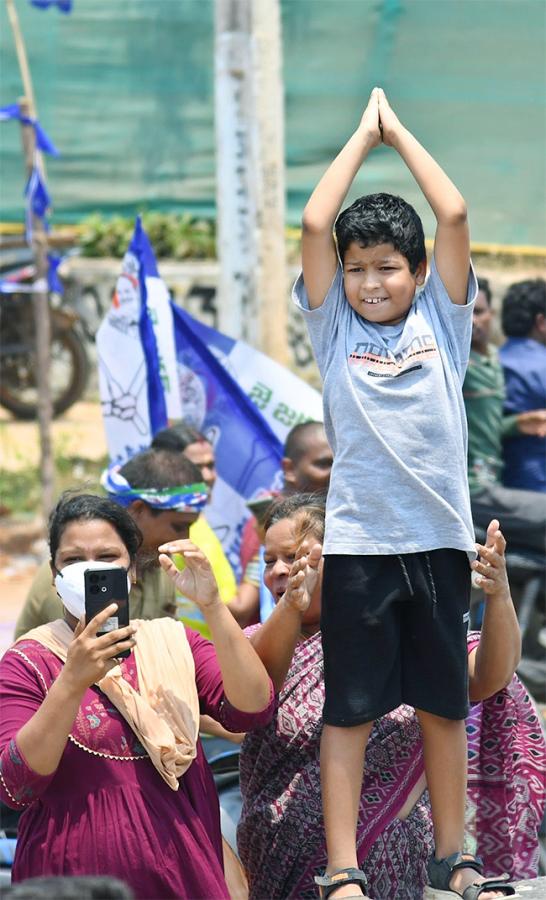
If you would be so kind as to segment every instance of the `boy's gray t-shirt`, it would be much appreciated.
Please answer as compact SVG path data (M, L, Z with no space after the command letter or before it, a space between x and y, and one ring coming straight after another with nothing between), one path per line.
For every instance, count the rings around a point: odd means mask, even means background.
M430 275L424 288L417 294L403 323L393 326L374 325L357 314L346 299L340 266L322 306L310 310L302 275L294 286L293 299L303 312L322 379L325 428L334 458L328 495L324 552L328 554L361 555L410 553L450 547L466 551L472 558L476 555L467 479L467 426L462 394L462 385L470 351L473 302L477 293L477 282L471 267L466 305L452 304L432 259Z

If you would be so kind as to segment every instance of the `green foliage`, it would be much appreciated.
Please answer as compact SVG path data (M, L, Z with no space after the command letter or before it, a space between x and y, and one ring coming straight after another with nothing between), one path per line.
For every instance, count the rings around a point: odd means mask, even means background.
M132 234L133 224L130 220L117 216L107 220L97 213L86 219L82 224L82 229L79 242L82 249L83 255L93 257L123 257Z
M142 222L158 258L187 259L216 258L215 231L215 222L211 220L197 219L186 213L179 215L156 212L143 212ZM123 257L131 238L134 227L134 219L117 216L107 219L98 214L94 214L82 222L79 244L85 257Z
M216 259L216 224L213 220L193 218L188 212L181 215L149 211L142 213L142 222L158 258L182 259ZM90 216L82 222L79 240L83 255L89 257L110 257L121 258L125 253L134 229L134 219L117 216L108 219L98 214ZM301 229L287 226L285 233L287 257L288 262L299 262Z
M18 516L31 514L35 515L40 511L41 487L38 467L28 464L14 471L0 469L0 504L2 513ZM102 493L99 483L101 472L108 463L107 457L97 461L74 456L68 457L55 452L55 496L57 497L65 490L75 489L87 491L91 493Z
M41 489L39 481L37 468L29 466L14 472L0 469L0 514L27 515L31 513L35 514L39 510Z

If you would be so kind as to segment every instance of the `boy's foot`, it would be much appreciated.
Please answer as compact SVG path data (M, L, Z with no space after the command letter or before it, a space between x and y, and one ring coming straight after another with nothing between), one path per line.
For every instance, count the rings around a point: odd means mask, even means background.
M450 881L450 888L458 894L462 896L467 887L473 884L481 884L492 879L487 879L473 869L466 867L455 871ZM495 890L482 891L479 895L479 900L494 900L508 896L506 891Z
M327 900L335 895L335 900L372 900L366 895L367 884L367 880L364 873L361 869L354 867L347 867L319 877L315 877L315 883L319 886L320 896L321 900Z
M450 895L462 897L466 900L495 900L516 894L514 888L507 883L509 876L505 875L492 878L485 878L482 874L483 865L481 859L470 854L462 854L456 853L444 859L431 858L428 868L429 884L425 889L424 898L431 900L447 899Z

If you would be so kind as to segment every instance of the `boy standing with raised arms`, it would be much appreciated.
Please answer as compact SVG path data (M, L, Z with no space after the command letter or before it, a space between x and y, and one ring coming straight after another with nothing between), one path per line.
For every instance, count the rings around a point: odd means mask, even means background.
M500 881L483 882L478 859L462 853L467 769L465 718L468 710L467 631L471 573L469 563L476 555L466 475L466 423L461 388L469 354L476 281L470 263L469 233L464 199L436 162L398 120L381 89L375 88L357 129L314 190L303 214L302 273L293 294L305 316L324 385L325 426L334 457L327 507L321 629L324 652L326 698L321 753L321 772L328 861L326 876L317 879L323 897L348 898L366 890L366 878L358 867L355 837L366 745L374 720L405 702L416 708L423 733L426 775L432 805L436 848L429 866L428 898L464 896L465 900L485 900L514 893ZM429 203L437 222L431 273L425 288L426 257L422 224L414 209L400 198L383 193L362 197L337 217L353 179L369 152L382 142L397 150ZM488 562L503 540L495 521L473 567L487 588Z

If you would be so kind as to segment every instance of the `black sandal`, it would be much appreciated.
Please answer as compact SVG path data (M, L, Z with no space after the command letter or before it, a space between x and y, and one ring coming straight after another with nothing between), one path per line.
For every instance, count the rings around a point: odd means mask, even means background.
M482 875L483 863L482 858L467 854L455 853L446 858L440 859L433 857L429 860L428 869L429 884L425 888L423 900L447 900L454 897L461 897L465 900L478 900L485 891L502 891L504 896L512 896L516 894L515 889L508 883L509 875L494 876L482 882L474 882L467 886L462 894L450 888L450 882L453 874L457 869L470 868Z
M350 884L359 885L362 889L362 893L344 899L347 900L362 900L367 897L367 881L366 876L361 869L352 867L338 869L330 876L326 875L322 876L316 876L314 880L319 887L321 900L327 900L336 890L345 885Z

